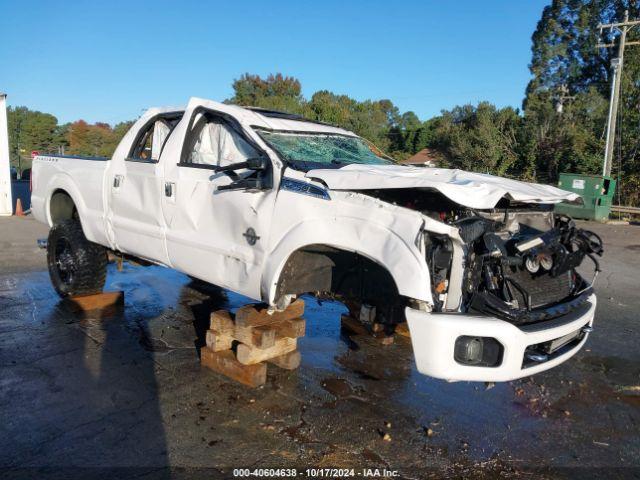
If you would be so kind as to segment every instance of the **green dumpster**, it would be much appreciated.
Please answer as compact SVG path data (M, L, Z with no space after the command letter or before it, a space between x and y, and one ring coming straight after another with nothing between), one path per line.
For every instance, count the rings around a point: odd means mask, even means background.
M582 197L584 204L580 205L563 203L556 205L555 211L559 213L566 214L574 218L605 221L609 218L616 182L613 178L607 176L565 173L561 173L559 177L558 187L564 190L570 191L578 194Z

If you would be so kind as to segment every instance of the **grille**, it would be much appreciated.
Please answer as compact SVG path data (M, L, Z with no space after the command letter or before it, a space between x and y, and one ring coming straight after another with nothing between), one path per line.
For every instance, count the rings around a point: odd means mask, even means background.
M559 302L572 295L573 284L570 270L556 277L551 277L549 273L537 274L532 274L525 270L517 270L509 274L510 278L519 284L522 288L528 292L531 298L531 307L536 308ZM526 306L526 299L513 287L512 292L521 306Z

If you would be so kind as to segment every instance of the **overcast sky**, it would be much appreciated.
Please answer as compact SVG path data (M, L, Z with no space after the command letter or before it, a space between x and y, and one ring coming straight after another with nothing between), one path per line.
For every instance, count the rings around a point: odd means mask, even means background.
M314 1L159 1L58 1L0 0L0 90L8 94L9 105L22 105L56 115L61 123L81 119L113 123L137 117L148 106L185 104L190 95L222 100L232 95L231 81L246 72L264 75L276 71L299 78L306 97L323 88L361 100L389 98L403 111L412 110L423 120L455 105L488 100L500 106L510 105L520 107L529 75L531 36L547 0L470 1Z

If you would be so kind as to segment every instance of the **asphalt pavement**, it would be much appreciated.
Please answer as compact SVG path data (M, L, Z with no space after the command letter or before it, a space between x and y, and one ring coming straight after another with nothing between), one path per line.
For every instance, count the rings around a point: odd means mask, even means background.
M449 383L420 375L414 367L411 344L400 339L388 347L353 343L340 332L339 317L346 309L339 303L306 297L307 335L299 341L303 364L293 372L270 367L266 386L250 389L199 366L198 352L211 310L223 308L233 310L250 300L219 288L195 284L188 277L165 268L128 266L120 273L110 264L106 290L125 291L125 309L110 316L80 315L67 310L50 286L44 252L36 247L36 238L46 237L47 229L30 218L0 218L0 475L4 478L232 478L234 468L298 468L298 477L308 476L307 467L353 467L355 476L369 468L395 472L400 478L640 478L640 357L639 344L640 226L583 223L604 237L606 251L596 286L599 301L594 330L584 350L561 366L530 378L502 384Z

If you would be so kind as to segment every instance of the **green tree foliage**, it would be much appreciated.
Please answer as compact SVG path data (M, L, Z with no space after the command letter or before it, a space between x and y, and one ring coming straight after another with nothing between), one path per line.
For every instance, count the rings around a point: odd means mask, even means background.
M20 166L24 169L30 167L30 155L32 151L49 151L55 146L57 138L57 119L52 115L36 111L32 111L25 107L9 107L7 110L10 154L11 164L15 166Z
M247 73L234 81L232 85L235 93L233 97L226 102L244 106L253 106L281 111L285 111L293 113L302 113L303 99L301 93L301 85L299 81L292 77L286 77L281 74L270 74L265 80L259 76Z
M524 109L523 140L521 155L524 170L531 173L539 180L554 181L560 171L587 173L600 173L604 151L605 130L611 80L609 67L611 60L617 53L617 49L597 49L599 31L598 24L615 22L623 18L624 10L629 10L630 18L638 18L640 14L639 4L631 0L554 0L544 10L532 39L532 58L530 69L533 76L525 92ZM619 177L622 201L636 204L640 203L640 193L637 188L640 178L639 132L640 117L640 48L631 45L625 52L618 127L618 143L613 174ZM605 31L602 39L607 43L616 43L616 37ZM628 36L629 41L640 39L639 31L635 28ZM556 107L561 100L563 108L561 113Z
M279 74L271 74L264 78L246 73L233 82L234 96L227 103L273 109L302 115L307 118L332 124L351 130L368 139L386 151L391 151L401 157L414 153L418 147L424 148L426 144L424 135L420 136L422 124L413 112L401 114L396 106L388 99L359 101L344 95L339 95L326 90L315 92L308 101L301 95L301 84L297 79Z
M355 132L378 145L382 150L388 150L390 143L388 136L390 128L396 124L398 116L398 110L391 101L387 100L372 101L368 100L361 102L344 95L337 95L327 91L319 91L314 94L303 111L312 119L330 123Z
M476 107L467 105L444 112L436 129L434 144L450 159L451 166L462 169L493 173L503 175L512 170L518 161L518 137L521 120L516 110L510 107L499 109L487 102L482 102Z
M105 123L89 124L83 120L61 125L53 115L30 110L25 106L7 108L10 155L11 164L24 170L31 167L31 151L38 151L44 153L59 153L107 157L111 156L119 142L134 122L130 121L120 123L112 127Z

